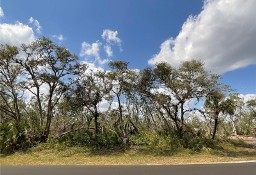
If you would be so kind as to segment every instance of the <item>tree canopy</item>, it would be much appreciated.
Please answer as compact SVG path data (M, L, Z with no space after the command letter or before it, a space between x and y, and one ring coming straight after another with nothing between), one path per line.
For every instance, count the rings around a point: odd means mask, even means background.
M220 83L220 76L206 71L202 62L195 60L182 62L178 68L166 63L160 63L152 67L140 71L129 69L129 63L124 61L109 61L109 69L96 72L87 71L88 66L79 62L77 56L71 53L65 48L57 45L47 38L41 38L30 44L18 46L0 45L0 135L0 151L13 151L29 147L41 142L45 142L51 138L61 142L82 145L110 146L149 145L150 140L147 134L172 139L172 144L181 145L185 147L192 147L199 144L198 139L214 139L233 134L239 134L256 135L256 99L244 101L238 95L232 92L229 86Z

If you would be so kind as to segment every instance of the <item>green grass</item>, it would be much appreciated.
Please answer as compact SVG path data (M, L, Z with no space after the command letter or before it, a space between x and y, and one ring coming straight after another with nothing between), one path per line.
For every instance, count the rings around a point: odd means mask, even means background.
M132 165L155 164L182 164L201 163L199 164L208 163L251 160L256 160L256 149L240 141L231 141L218 144L214 149L204 148L198 153L188 149L181 149L174 152L169 150L160 150L162 149L155 150L142 147L134 147L127 149L103 149L97 150L84 147L70 147L60 144L41 144L26 151L22 152L18 152L8 155L1 155L0 160L0 165Z

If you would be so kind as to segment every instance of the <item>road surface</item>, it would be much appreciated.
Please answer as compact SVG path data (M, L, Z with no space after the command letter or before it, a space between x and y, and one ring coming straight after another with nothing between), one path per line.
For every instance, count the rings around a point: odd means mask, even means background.
M143 166L2 166L0 175L256 175L256 163L240 163L238 164L224 164L202 165L157 165L147 166L149 165Z

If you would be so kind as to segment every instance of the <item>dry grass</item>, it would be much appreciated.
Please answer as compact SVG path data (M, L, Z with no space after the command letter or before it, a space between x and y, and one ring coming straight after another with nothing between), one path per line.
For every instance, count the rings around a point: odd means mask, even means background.
M211 149L204 149L200 152L193 152L189 150L184 149L177 152L159 151L149 150L145 150L141 148L134 148L127 150L97 150L97 151L82 147L66 147L62 145L40 145L25 152L19 152L9 155L1 155L0 160L0 165L134 165L157 164L189 164L196 163L200 164L222 162L238 161L251 160L256 160L256 149L249 146L243 142L238 141L234 141L234 142L222 144L217 148L213 150Z

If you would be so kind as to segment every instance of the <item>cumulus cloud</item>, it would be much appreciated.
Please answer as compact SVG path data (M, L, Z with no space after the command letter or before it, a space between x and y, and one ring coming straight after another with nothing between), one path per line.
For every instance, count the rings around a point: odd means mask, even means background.
M36 37L35 36L32 28L19 22L15 24L5 24L7 23L0 24L0 44L7 44L17 46L19 46L24 43L26 44L30 43L35 40Z
M39 35L40 34L42 33L41 29L42 31L42 27L39 22L39 21L35 19L32 17L29 18L29 23L34 25L35 29L36 27L36 31Z
M4 13L2 7L0 5L0 17L4 17Z
M61 34L57 35L53 35L52 37L58 40L59 41L63 41L64 39L63 35Z
M180 62L193 59L197 59L203 61L207 69L219 74L240 68L252 64L256 64L256 51L255 47L256 41L256 12L254 8L256 5L256 0L248 0L244 1L238 0L205 0L203 8L201 12L198 16L190 16L183 25L181 30L176 38L172 38L168 39L161 44L160 52L152 57L149 61L149 64L155 64L161 62L167 62L174 66L178 66Z
M86 64L88 66L85 72L84 73L85 75L93 73L103 72L104 70L104 69L98 66L97 66L93 63L92 63L85 61L81 61L81 64Z
M80 56L82 57L89 58L93 57L95 59L94 62L95 64L96 62L101 65L108 63L106 62L109 62L109 59L105 58L107 59L102 59L100 56L100 48L102 44L101 42L97 41L91 44L86 42L84 42L82 43L81 47Z
M112 57L113 56L113 52L111 46L107 44L107 45L104 46L104 49L107 54L108 57Z
M104 40L108 43L103 47L105 48L105 52L109 55L109 53L113 53L109 51L112 51L111 45L117 45L119 48L121 52L122 50L121 43L122 43L121 39L118 36L118 31L114 31L109 29L104 29L102 35L101 35L103 40Z
M104 29L102 35L101 34L102 40L94 42L95 43L82 42L81 47L80 56L85 58L87 62L99 63L97 64L102 65L103 65L109 62L111 57L113 57L113 51L112 47L116 45L119 47L120 51L122 50L121 45L122 40L118 37L118 33L117 31L113 31L108 29ZM105 55L103 58L101 54L104 53L105 51ZM91 59L94 58L94 60Z
M116 44L120 45L121 44L121 40L118 36L118 31L113 31L108 29L104 29L102 34L102 38L108 42L108 43L112 44Z
M101 44L99 41L95 41L97 42L90 44L86 42L83 42L81 46L80 56L92 56L96 58L100 58L100 57L99 53Z

